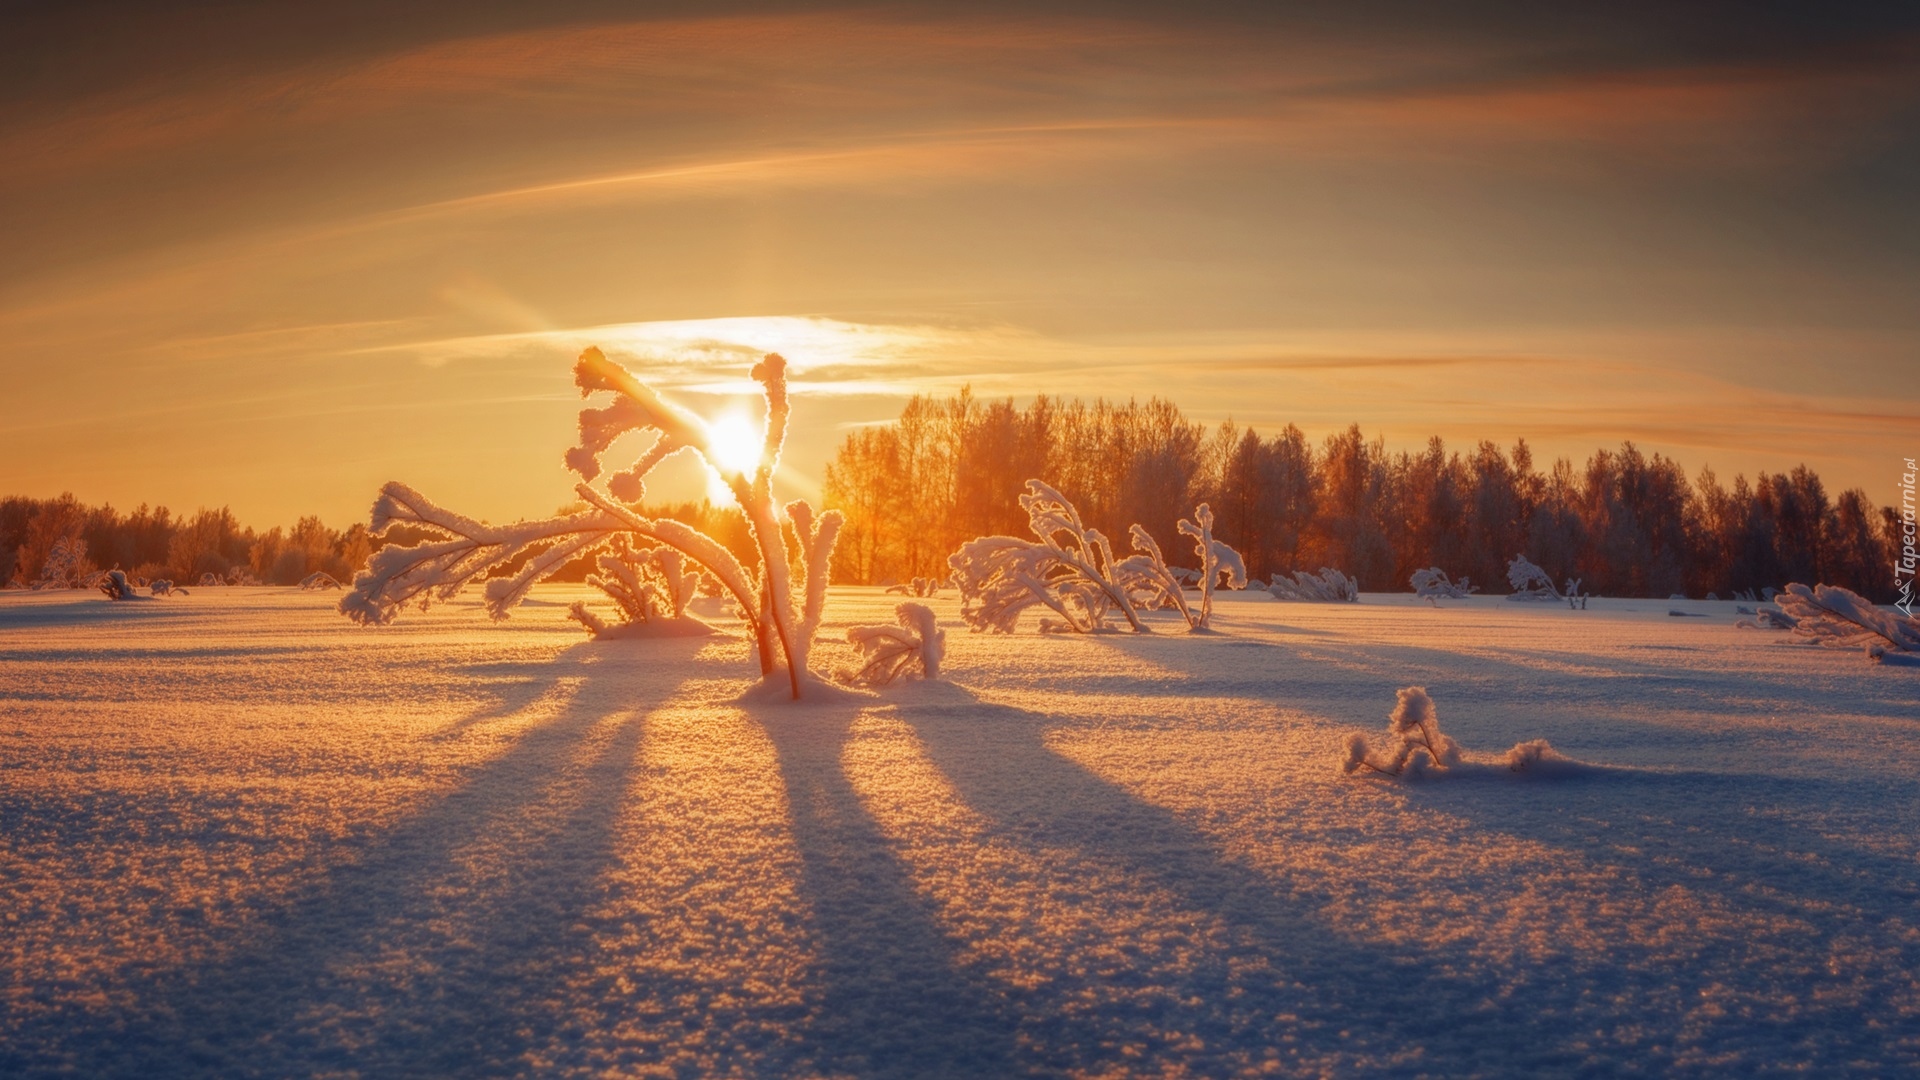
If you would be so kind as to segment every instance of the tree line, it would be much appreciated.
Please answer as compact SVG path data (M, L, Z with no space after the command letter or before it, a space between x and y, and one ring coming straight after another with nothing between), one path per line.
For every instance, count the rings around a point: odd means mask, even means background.
M1690 480L1679 463L1626 442L1616 449L1597 449L1582 465L1563 457L1540 469L1524 439L1507 450L1485 439L1468 451L1450 449L1436 436L1419 451L1389 451L1382 437L1367 438L1357 424L1314 443L1294 424L1268 435L1227 422L1209 429L1162 398L1122 403L1038 397L1022 409L1011 399L981 400L965 390L951 398L913 397L896 421L849 433L826 471L826 503L846 514L835 580L868 584L947 574L946 556L975 535L1027 535L1017 497L1026 478L1045 479L1075 503L1085 520L1124 547L1129 523L1144 524L1176 562L1175 522L1203 500L1217 513L1216 535L1239 549L1255 578L1325 567L1342 569L1371 591L1405 591L1413 571L1434 565L1496 593L1506 592L1506 560L1523 553L1559 579L1580 578L1583 590L1609 596L1721 595L1799 582L1839 584L1883 602L1891 599L1895 517L1854 488L1833 496L1807 467L1725 483L1706 467Z
M291 529L275 527L261 533L240 524L229 508L202 509L191 515L175 515L166 508L142 505L130 514L117 511L111 505L89 506L67 493L45 500L14 496L0 498L0 584L31 585L41 580L58 547L65 543L76 557L64 570L74 580L97 570L120 569L147 580L164 578L186 586L198 582L208 573L225 582L252 581L264 584L293 584L318 571L346 581L378 545L361 524L335 531L313 516L301 518Z

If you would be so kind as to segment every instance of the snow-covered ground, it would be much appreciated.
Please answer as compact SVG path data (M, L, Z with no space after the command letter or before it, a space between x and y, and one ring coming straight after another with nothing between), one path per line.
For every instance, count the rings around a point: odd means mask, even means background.
M1893 1073L1920 1069L1920 674L1734 627L1732 603L1596 600L1592 608L1367 595L1357 606L1222 600L1215 635L974 636L956 622L952 594L933 603L949 627L948 682L893 687L869 704L738 704L751 664L737 638L587 642L563 612L578 590L551 586L502 626L465 601L365 630L331 612L337 594L230 588L120 605L80 593L0 595L0 1075L852 1075L1186 1074ZM1410 783L1340 776L1342 735L1382 731L1399 686L1427 686L1446 732L1487 759L1538 736L1588 766L1543 776L1482 769ZM888 617L897 596L836 588L824 639ZM821 667L852 660L844 646L821 647Z

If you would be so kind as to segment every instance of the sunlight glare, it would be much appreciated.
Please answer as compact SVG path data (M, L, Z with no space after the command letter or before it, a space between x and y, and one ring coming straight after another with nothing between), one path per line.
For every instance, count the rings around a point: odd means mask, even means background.
M729 412L709 424L709 433L716 466L728 473L751 473L758 464L762 453L763 436L755 424L742 414Z

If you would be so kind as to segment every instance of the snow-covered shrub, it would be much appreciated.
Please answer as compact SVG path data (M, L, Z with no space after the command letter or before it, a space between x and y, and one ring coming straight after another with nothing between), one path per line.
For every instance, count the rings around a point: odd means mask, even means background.
M1464 758L1462 747L1440 730L1435 706L1424 688L1415 686L1398 689L1396 706L1389 716L1387 738L1376 748L1364 733L1351 733L1345 741L1341 769L1347 775L1363 772L1392 776L1418 776L1429 771L1442 772L1462 766ZM1544 738L1517 743L1504 757L1505 768L1518 773L1543 761L1560 759Z
M1197 506L1193 520L1181 519L1176 526L1180 534L1192 537L1202 567L1197 571L1168 567L1158 544L1140 524L1131 525L1130 536L1135 553L1115 566L1116 577L1129 593L1151 607L1170 606L1179 612L1191 630L1204 630L1209 627L1216 581L1234 589L1246 586L1244 563L1238 552L1212 536L1213 515L1207 503ZM1197 577L1202 596L1200 611L1193 611L1183 594L1186 580Z
M1543 569L1530 561L1523 555L1517 555L1510 561L1507 574L1512 591L1506 598L1511 601L1549 601L1565 599L1564 595L1555 588L1550 578ZM1577 587L1577 581L1569 583Z
M884 685L917 668L922 679L937 680L944 655L945 631L937 627L934 612L924 604L908 601L896 606L896 625L855 626L848 630L847 639L861 654L864 666L844 670L839 677L843 683L872 686Z
M663 546L636 548L626 535L618 535L596 559L596 571L587 577L586 583L598 589L615 603L621 622L609 624L577 600L570 608L570 616L581 623L595 638L695 635L711 633L710 626L685 614L687 605L698 593L702 584L702 572L689 566L686 556L681 551Z
M111 600L126 600L138 598L136 587L125 572L115 568L101 575L96 587Z
M1564 587L1564 598L1572 610L1585 610L1591 594L1581 592L1581 579L1568 578Z
M750 470L724 466L709 424L665 398L594 348L586 349L573 370L581 394L612 393L611 404L579 412L580 443L566 454L567 465L583 478L575 490L590 508L562 516L490 526L440 507L402 483L388 483L375 503L369 532L377 537L400 525L432 535L412 546L389 545L374 554L340 603L340 611L363 624L385 624L406 604L450 599L468 584L523 559L518 572L486 581L486 606L492 618L503 619L537 583L576 557L605 548L616 536L629 535L674 549L715 579L733 600L753 642L764 681L784 670L793 698L814 678L808 667L810 647L822 615L832 552L842 518L836 510L816 517L805 501L785 505L801 558L792 560L772 488L791 413L784 358L770 353L751 370L767 404L761 454ZM631 508L643 499L645 477L667 457L690 451L726 484L744 513L756 549L752 573L717 539L672 519L645 517ZM604 493L591 485L602 471L600 458L617 438L634 430L655 436L631 467L610 476Z
M1470 584L1469 578L1463 577L1455 584L1440 567L1415 570L1409 580L1418 598L1429 598L1466 599L1479 588Z
M217 586L223 584L222 579L213 572L209 571L202 574L197 583L199 587L205 588Z
M315 571L301 579L298 584L299 588L307 590L341 589L342 585L330 575L322 571Z
M249 567L241 565L236 565L228 570L226 577L226 584L237 586L257 586L262 584Z
M1058 629L1084 633L1104 630L1107 611L1118 609L1135 632L1145 632L1127 588L1119 582L1111 544L1098 530L1085 526L1072 504L1042 480L1028 480L1018 502L1029 515L1029 527L1037 540L1000 536L980 537L966 543L948 559L961 594L961 616L974 631L1011 632L1024 610L1044 605L1060 617L1059 624L1043 618L1041 630Z
M1336 569L1323 567L1318 575L1303 571L1295 571L1292 578L1276 573L1268 584L1268 591L1278 600L1310 602L1358 602L1358 581Z
M176 587L170 579L155 579L149 583L149 591L151 596L186 595L188 591L183 587Z
M1842 587L1820 584L1811 588L1795 582L1777 595L1779 605L1785 615L1794 620L1792 628L1796 634L1828 647L1845 648L1863 646L1870 659L1880 661L1889 654L1920 653L1920 620L1878 608L1866 599Z

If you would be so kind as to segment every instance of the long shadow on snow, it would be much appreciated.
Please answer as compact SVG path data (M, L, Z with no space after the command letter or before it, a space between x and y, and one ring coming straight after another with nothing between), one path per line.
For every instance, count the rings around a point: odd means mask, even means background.
M1674 726L1620 715L1622 683L1655 688L1665 707L1744 716L1760 704L1790 714L1799 711L1816 713L1829 706L1827 685L1806 685L1786 677L1732 691L1728 679L1694 675L1675 669L1597 657L1591 663L1613 673L1547 670L1521 662L1476 654L1463 658L1459 653L1419 646L1349 643L1327 658L1316 647L1253 639L1121 634L1090 639L1123 655L1186 674L1197 659L1214 659L1205 650L1225 649L1237 654L1223 674L1192 674L1182 678L1128 674L1124 664L1109 674L1074 679L1073 690L1166 698L1193 696L1234 697L1327 712L1332 719L1347 715L1358 727L1371 729L1383 722L1398 687L1424 683L1434 695L1444 724L1472 748L1497 749L1520 738L1547 737L1558 747L1578 751L1593 729L1583 713L1603 717L1609 729L1632 728L1636 745L1655 746L1676 739ZM1914 711L1899 699L1905 681L1888 678L1876 686L1879 694L1849 712L1911 721ZM1747 736L1737 729L1684 731L1685 746L1695 755L1716 745L1739 749ZM1510 700L1516 682L1528 691L1524 704Z
M997 831L1020 847L1061 847L1079 852L1213 916L1277 969L1276 985L1235 985L1233 957L1205 957L1182 991L1172 1025L1197 1035L1206 1048L1261 1048L1294 1041L1324 1056L1393 1054L1415 1046L1427 1049L1407 1070L1451 1073L1573 1068L1584 1055L1561 1046L1571 1035L1539 1020L1526 1004L1501 1000L1494 980L1445 973L1440 964L1397 959L1343 935L1284 895L1283 883L1228 858L1215 842L1162 808L1145 802L1047 746L1042 736L1054 720L1036 713L983 701L961 687L933 684L915 702L903 702L898 714L916 733L932 761L973 810L993 820ZM1138 1039L1127 1016L1088 1016L1060 1018L1069 1037L1046 1040L1075 1047L1078 1057L1040 1063L1044 1071L1147 1069L1160 1053L1184 1054L1185 1047L1150 1047L1145 1062L1119 1055L1118 1047ZM1232 1015L1219 1007L1231 998Z
M850 783L840 759L859 706L843 702L812 705L781 702L746 706L774 743L791 810L793 839L802 858L801 894L809 906L822 960L816 975L824 986L818 1019L803 1035L807 1072L875 1077L1008 1076L1022 1070L1014 1055L1015 1021L1002 990L965 969L932 904L914 888L909 874Z
M138 976L126 988L137 1002L128 1011L51 1017L14 1033L0 1056L0 1072L21 1076L60 1073L113 1077L244 1076L360 1072L377 1075L489 1075L525 1070L521 1058L559 1027L563 986L583 969L588 946L580 915L599 898L595 885L616 857L613 828L621 800L627 797L643 725L637 714L617 720L610 739L562 796L571 804L556 820L538 823L479 891L462 881L458 856L497 823L534 819L581 744L603 721L664 699L703 642L660 642L652 679L594 677L559 715L525 733L500 756L475 769L459 787L375 839L365 854L263 915L262 925L202 966ZM588 646L577 646L551 666L555 680L592 671ZM471 927L450 935L442 926L449 916Z
M1411 811L1435 811L1467 820L1470 831L1515 836L1577 853L1615 874L1623 889L1650 896L1676 888L1719 901L1732 911L1757 914L1775 928L1777 939L1756 944L1741 938L1707 946L1701 966L1642 975L1597 971L1581 976L1582 984L1603 988L1635 982L1681 988L1680 998L1698 1000L1729 983L1765 984L1765 993L1799 1003L1776 1010L1744 1010L1721 1021L1718 1041L1731 1051L1742 1044L1793 1045L1795 1054L1759 1058L1782 1068L1793 1062L1845 1071L1866 1062L1912 1061L1920 1026L1901 999L1920 963L1920 941L1887 931L1889 920L1904 919L1920 900L1920 870L1911 861L1838 842L1817 826L1758 814L1772 804L1810 810L1839 805L1884 818L1893 832L1908 833L1920 815L1911 796L1896 804L1858 784L1795 777L1610 769L1569 776L1446 778L1403 786ZM1528 988L1540 1005L1574 1006L1582 985ZM1894 952L1863 971L1853 959L1863 941ZM1862 978L1879 984L1861 989Z

